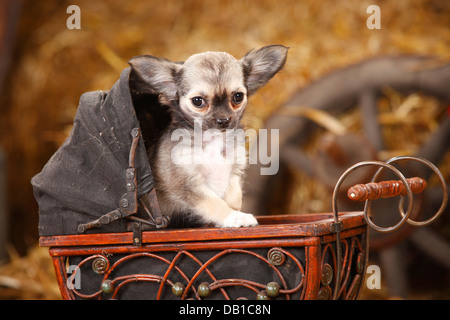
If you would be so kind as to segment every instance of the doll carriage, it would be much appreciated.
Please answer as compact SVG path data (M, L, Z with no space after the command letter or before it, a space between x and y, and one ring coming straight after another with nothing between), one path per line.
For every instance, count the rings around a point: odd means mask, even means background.
M427 225L436 220L445 208L447 201L446 184L439 170L430 162L422 158L408 157L394 158L387 162L363 161L349 167L342 175L335 186L332 199L333 212L320 214L264 216L257 217L259 225L255 227L225 228L167 229L169 221L160 211L144 142L145 128L141 128L130 92L130 70L125 68L116 84L107 92L90 92L82 95L71 135L32 182L36 198L39 204L39 222L40 244L49 248L61 294L64 299L264 299L356 299L364 279L368 254L368 226L382 232L394 231L405 224ZM422 222L412 221L413 194L423 190L426 184L421 178L407 178L393 165L400 161L412 161L426 164L438 177L444 190L442 205L432 218ZM363 211L338 212L338 195L347 176L362 167L378 168L370 183L357 185L348 190L349 198L356 201L366 200ZM395 226L385 228L377 226L370 218L371 200L392 196L401 196L399 211L401 219ZM396 181L376 182L378 175L384 169L391 170L397 177Z

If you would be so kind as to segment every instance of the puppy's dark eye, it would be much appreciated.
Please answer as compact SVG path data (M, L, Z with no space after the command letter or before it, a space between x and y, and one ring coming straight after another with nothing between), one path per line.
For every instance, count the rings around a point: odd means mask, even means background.
M232 99L234 104L240 104L244 99L244 93L241 92L237 92L234 94Z
M207 106L207 104L204 98L199 96L196 96L191 99L193 105L197 108L203 108Z

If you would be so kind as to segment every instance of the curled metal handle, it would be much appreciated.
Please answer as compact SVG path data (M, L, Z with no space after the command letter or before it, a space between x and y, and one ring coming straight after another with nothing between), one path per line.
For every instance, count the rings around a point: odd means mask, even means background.
M423 221L416 221L411 219L407 219L407 223L416 226L426 226L436 221L445 210L446 206L448 202L448 191L447 184L442 174L438 168L434 164L427 160L422 158L409 156L404 156L402 157L396 157L391 159L386 163L391 163L399 161L408 160L419 162L431 169L437 177L441 185L442 193L442 200L441 205L433 216L427 220ZM403 218L405 214L403 210L403 196L399 205L399 211ZM373 180L375 180L381 172L381 168L374 176Z
M349 189L348 194L351 199L357 201L365 201L364 214L365 222L374 230L385 233L394 231L398 229L406 223L416 226L425 226L431 224L442 214L446 207L448 200L448 196L447 185L439 169L428 160L421 158L409 156L397 157L384 162L378 161L365 161L357 163L346 170L337 181L333 192L332 207L335 225L339 225L339 212L337 203L340 187L349 174L361 167L371 166L375 166L379 168L373 177L371 182L366 184L357 185ZM417 161L427 166L435 173L441 184L443 194L441 206L433 216L427 220L418 222L409 218L413 208L413 193L417 193L421 192L426 188L426 184L425 180L416 177L408 179L391 163L404 160ZM401 196L400 200L398 210L402 218L398 223L393 226L384 228L375 224L370 217L371 207L371 201L381 198L395 196ZM341 255L340 230L336 229L336 236L337 266L336 284L333 295L333 299L337 298L340 286ZM385 169L389 169L401 180L375 182L379 174ZM406 197L408 206L406 212L402 209Z
M373 177L371 183L356 185L348 190L348 194L349 198L355 201L365 201L364 214L366 223L373 229L377 231L386 233L396 230L406 223L416 226L425 226L431 224L442 214L446 207L448 200L448 194L446 182L438 168L428 160L421 158L409 156L402 156L393 158L385 162L377 161L365 161L357 163L345 171L337 182L333 196L333 210L337 218L337 194L342 183L349 174L360 167L369 166L376 166L379 168ZM427 185L426 181L421 178L417 177L406 179L402 173L395 167L391 164L403 160L416 161L422 163L433 171L440 181L443 194L441 206L431 218L425 221L416 221L409 218L412 210L413 200L413 193L419 193L423 191ZM381 198L393 197L396 196L401 196L398 210L402 218L396 225L389 227L381 227L375 224L370 217L371 207L371 201ZM388 169L395 173L400 180L396 180L375 182L383 169ZM405 213L403 206L406 197L408 207Z
M358 184L352 187L348 190L347 194L350 200L356 201L375 200L381 198L388 198L398 196L404 196L407 194L407 190L405 186L402 181L398 180L391 180L387 181L373 182L365 184ZM427 184L425 180L421 178L417 177L406 179L406 180L413 193L420 193L426 188Z

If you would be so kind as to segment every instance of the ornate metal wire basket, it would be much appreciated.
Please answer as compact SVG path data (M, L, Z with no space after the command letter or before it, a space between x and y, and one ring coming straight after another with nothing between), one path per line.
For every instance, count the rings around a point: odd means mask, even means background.
M343 249L343 267L337 268L335 222L332 214L272 216L259 217L259 227L231 229L225 228L147 231L142 233L142 246L133 245L133 234L104 234L59 236L41 239L41 245L52 247L50 251L63 297L67 299L111 298L116 299L136 298L141 299L259 299L274 298L297 299L330 299L336 285L337 273L340 268L342 281L338 297L349 299L356 297L363 276L367 255L367 234L362 212L340 214L339 219L341 225L340 242ZM75 272L71 277L66 273L70 265Z

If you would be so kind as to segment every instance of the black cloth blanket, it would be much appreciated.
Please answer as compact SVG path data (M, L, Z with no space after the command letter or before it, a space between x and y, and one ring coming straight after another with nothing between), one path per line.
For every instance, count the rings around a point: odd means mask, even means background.
M85 92L81 97L70 136L51 158L40 173L33 177L32 182L34 194L39 206L39 236L76 234L78 225L92 221L109 212L118 208L121 198L127 191L126 171L129 166L129 156L133 138L131 133L133 129L140 127L133 104L129 86L130 68L126 68L121 74L120 78L109 91ZM137 193L138 197L148 193L153 189L153 179L143 139L139 139L135 156L135 163L137 182ZM98 229L89 230L95 232L126 232L126 223L122 218Z

